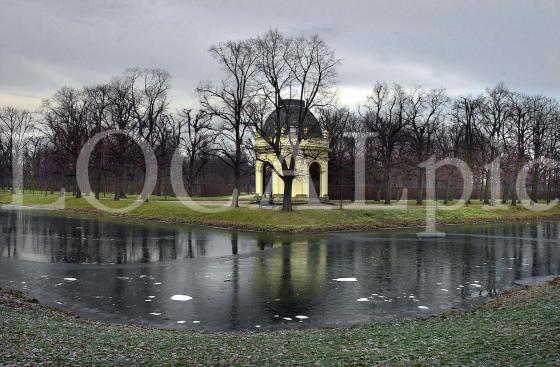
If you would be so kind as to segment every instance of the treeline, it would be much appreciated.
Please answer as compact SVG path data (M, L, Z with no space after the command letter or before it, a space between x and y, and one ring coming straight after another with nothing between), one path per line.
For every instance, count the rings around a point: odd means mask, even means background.
M168 94L170 76L166 71L155 69L131 69L107 83L78 89L67 87L61 88L36 111L32 112L8 107L0 109L0 146L2 181L1 186L15 188L12 182L13 164L23 164L24 189L51 192L65 188L79 198L82 194L76 182L76 165L79 154L87 141L97 134L108 130L127 131L131 134L112 134L98 143L90 159L90 182L97 198L103 192L111 192L117 201L129 194L140 192L144 178L144 155L137 142L141 139L151 146L157 159L158 181L154 194L165 196L173 193L169 184L169 164L174 152L179 149L184 156L184 179L190 195L226 195L231 193L233 178L215 148L213 139L218 132L210 125L210 116L186 108L179 111L170 111Z
M517 204L516 179L524 166L528 165L528 179L526 183L529 199L536 203L540 198L549 202L560 194L560 145L560 107L555 99L540 95L528 95L510 90L502 83L487 89L480 95L471 95L449 98L443 90L427 90L420 88L405 89L397 85L389 86L384 83L376 83L372 93L362 105L354 111L331 109L322 112L322 120L336 133L331 136L333 151L331 158L331 195L353 198L352 183L347 179L352 173L354 149L364 149L366 158L367 195L369 199L381 200L386 203L399 198L404 188L420 205L425 194L425 170L418 165L434 156L438 159L457 158L467 163L473 174L473 196L487 204L494 204L498 201ZM461 176L457 169L450 166L444 166L438 170L436 184L438 198L447 201L460 197L463 185ZM358 146L341 138L342 131L354 131L358 133L367 133L369 137L365 145ZM491 198L492 185L498 188L499 197Z
M492 205L492 187L500 187L500 201L518 203L515 185L517 175L523 166L539 158L558 160L560 107L555 99L539 95L528 95L511 90L501 83L476 95L451 97L442 89L407 88L381 83L374 84L371 94L358 106L338 107L336 93L338 60L332 50L317 36L288 37L274 30L255 38L228 42L211 47L210 52L223 71L221 80L201 82L197 90L201 100L198 106L172 111L169 104L170 75L159 69L131 69L107 83L83 88L61 88L34 113L4 106L0 112L0 168L2 172L1 186L52 191L65 187L80 196L75 177L77 157L87 140L101 132L110 130L127 131L130 135L114 134L103 139L96 147L90 161L90 179L96 195L112 191L116 200L140 191L144 174L144 157L136 141L140 138L152 147L157 158L158 178L155 194L170 195L170 163L176 150L183 156L183 174L188 193L192 195L234 194L233 205L237 205L237 193L254 190L255 137L261 137L270 150L284 158L276 173L285 183L284 210L291 210L291 185L295 163L290 150L282 140L288 131L295 145L309 138L313 127L303 125L309 112L315 114L330 138L330 198L354 199L355 157L365 158L366 199L387 202L400 198L404 188L420 204L424 200L425 172L418 165L434 155L439 159L449 157L463 159L473 172L475 198ZM559 195L560 166L536 161L530 167L528 183L530 198L552 200ZM446 166L437 170L437 197L446 201L459 198L463 180L455 167ZM277 113L287 99L303 100L295 121L281 121L278 114L272 127L265 124L269 115ZM23 163L25 178L22 187L10 181L13 162Z
M516 180L519 173L526 164L530 163L527 186L530 200L537 202L540 198L549 201L557 197L560 191L559 168L559 137L560 107L555 99L540 95L528 95L511 90L501 83L476 96L470 95L451 98L442 90L427 90L420 88L403 88L398 85L389 86L384 83L376 83L372 93L363 104L354 110L330 108L321 112L321 119L331 132L331 197L353 198L353 167L356 150L362 150L366 158L367 198L387 202L400 198L403 189L407 188L409 196L422 203L425 185L425 171L419 165L433 155L440 159L451 157L465 161L473 172L473 196L488 204L496 204L491 199L492 178L499 180L495 184L499 189L500 197L495 199L515 205L519 199L516 192ZM436 186L438 198L447 201L458 198L463 187L462 178L457 169L450 166L444 166L438 170ZM366 143L358 147L354 141L343 138L343 131L352 131L369 136ZM544 165L543 158L553 160L552 164ZM497 174L491 175L492 167Z

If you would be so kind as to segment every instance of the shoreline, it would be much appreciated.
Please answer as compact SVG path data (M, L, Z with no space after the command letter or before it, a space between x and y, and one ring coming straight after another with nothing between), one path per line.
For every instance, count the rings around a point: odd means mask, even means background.
M311 325L296 329L290 328L275 327L266 329L258 330L251 328L243 328L232 330L183 329L182 332L224 333L233 334L237 333L256 332L270 333L288 331L316 331L330 329L348 330L354 328L394 322L407 322L437 317L444 317L449 314L462 314L476 311L478 308L483 307L488 303L495 302L503 296L531 287L544 286L552 282L560 283L560 273L558 274L543 276L533 276L516 280L510 286L503 289L494 296L487 295L469 300L468 305L461 307L454 307L434 313L419 314L409 317L394 317L383 319L337 326L326 325L320 326ZM63 307L46 304L36 298L31 296L30 292L13 288L4 288L0 287L0 299L3 292L19 294L21 298L27 302L36 303L47 309L63 313L75 318L103 324L107 326L127 326L144 328L146 329L176 331L182 329L179 327L169 327L144 324L139 322L115 321L108 321L74 311Z
M124 321L111 321L100 319L80 313L64 307L47 304L37 298L33 297L28 290L0 287L0 306L2 306L2 301L7 295L20 301L36 305L45 312L50 312L63 315L89 323L97 323L109 327L128 327L162 331L178 331L187 333L226 334L262 333L266 334L271 333L280 333L289 331L310 332L315 332L323 330L350 330L355 328L392 323L412 322L434 318L444 318L449 315L458 315L473 312L489 303L493 302L505 295L531 287L543 286L556 279L560 279L560 275L551 276L546 282L541 282L525 285L521 285L514 284L509 288L505 289L495 296L486 296L477 299L473 299L467 307L452 308L435 313L419 314L415 316L399 317L369 321L338 326L326 325L319 326L309 325L299 328L265 328L260 330L252 328L243 328L231 330L193 329L174 327L170 327L146 324L132 321L128 322Z
M405 219L401 221L387 220L382 223L369 223L361 220L356 223L303 225L297 226L291 225L269 228L265 226L252 223L228 221L207 219L188 217L173 217L154 215L144 215L132 213L120 214L100 211L94 208L50 208L35 204L17 205L0 203L0 209L4 208L36 210L70 217L77 214L100 218L125 219L138 222L155 222L165 224L172 224L196 226L226 230L235 230L258 233L285 234L296 234L343 233L382 230L417 229L425 228L425 219ZM556 212L544 215L540 212L532 212L528 215L487 218L461 217L452 219L444 218L437 219L437 226L479 225L505 223L517 223L523 221L550 220L560 219L560 211L556 210ZM364 212L391 212L394 208L384 209L342 209L343 212L355 211ZM410 207L405 211L413 211L423 210L423 207ZM247 210L251 211L259 209L235 208L234 210ZM274 212L280 215L289 215L293 213ZM306 213L313 209L300 210L300 212Z
M258 330L252 328L231 330L182 329L160 326L151 326L146 324L131 322L116 322L97 319L93 317L85 317L74 311L61 307L48 305L43 303L36 298L29 296L27 292L17 289L0 287L0 307L5 299L6 294L24 302L35 304L47 312L59 313L86 322L97 323L109 327L129 327L163 331L176 331L213 334L216 333L234 334L239 333L280 333L288 331L304 331L337 330L350 330L355 328L399 322L411 322L425 320L432 318L444 318L450 315L460 315L475 312L479 309L495 303L499 303L502 299L531 288L553 285L560 286L560 274L554 275L529 277L515 282L509 287L504 289L495 296L485 296L481 299L473 300L469 306L462 308L453 308L436 313L406 317L352 324L341 326L308 326L299 329L281 328L277 328Z
M559 359L560 335L560 317L557 311L560 306L560 276L545 284L513 288L467 310L452 310L437 315L371 323L342 328L313 328L297 330L229 331L204 331L165 329L133 324L115 324L82 318L71 312L40 304L36 300L27 298L22 292L0 289L0 341L4 347L0 349L0 362L9 364L42 363L58 365L88 364L95 360L110 364L146 365L207 364L232 365L308 364L354 364L375 365L446 364L477 365L486 364L490 361L499 365L536 365L557 363ZM426 332L432 336L427 340Z

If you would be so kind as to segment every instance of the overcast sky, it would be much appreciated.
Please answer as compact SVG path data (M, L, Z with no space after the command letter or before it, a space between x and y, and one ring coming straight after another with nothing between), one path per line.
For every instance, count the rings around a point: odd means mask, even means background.
M34 108L61 86L83 86L108 81L129 67L154 67L166 69L171 73L173 107L194 106L196 99L194 90L201 80L220 78L220 69L207 52L210 46L221 41L252 37L274 28L291 35L318 33L334 50L343 63L339 66L340 101L352 107L361 102L377 80L397 82L404 86L444 87L453 95L465 93L479 94L486 87L502 81L515 90L560 97L560 1L490 1L393 1L302 1L238 1L56 0L0 0L0 105Z

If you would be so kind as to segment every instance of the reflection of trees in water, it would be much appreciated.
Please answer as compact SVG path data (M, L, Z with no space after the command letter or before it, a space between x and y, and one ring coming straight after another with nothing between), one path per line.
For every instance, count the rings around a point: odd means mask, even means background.
M2 256L9 257L17 257L16 234L16 227L12 225L3 226L3 232L1 244L2 242L4 246L2 253Z
M187 257L189 258L193 258L193 254L192 239L192 232L189 231L187 237L188 235L187 244L188 247L187 252Z
M13 215L8 215L4 214L3 217L4 219L1 224L2 231L0 241L0 255L4 257L17 257L17 227L18 219Z
M114 241L115 254L116 256L115 260L110 262L114 262L118 264L126 263L126 256L125 247L127 246L123 246L123 243ZM116 238L125 238L126 233L125 232L125 228L121 227L118 227L116 233ZM106 243L101 239L100 240L100 247L105 247ZM109 258L106 253L104 257L106 262L108 258Z
M232 255L237 255L238 253L238 233L235 231L234 230L231 234L231 251Z
M173 263L169 272L167 264L160 266L144 265L107 268L100 272L77 278L84 281L76 283L77 288L87 284L86 279L102 285L104 289L83 287L78 291L60 287L55 292L75 292L66 296L94 296L101 292L116 299L90 302L103 302L106 312L134 312L144 316L153 311L153 304L137 297L156 293L158 288L153 282L162 282L161 288L192 295L189 318L210 317L233 329L266 321L275 314L284 316L305 315L318 319L340 320L353 312L378 314L415 311L417 305L454 305L484 289L491 295L512 282L517 274L525 276L533 274L542 275L559 271L560 248L554 241L558 236L560 224L546 223L536 225L518 224L470 228L475 237L462 233L442 239L420 240L398 233L367 235L281 236L206 229L142 227L102 222L9 215L0 217L0 255L45 261L92 262L144 262L199 257L206 254L206 259ZM383 294L388 298L401 296L400 300L394 299L392 303L376 300L375 304L356 302L356 298L368 296L373 293ZM348 284L332 282L332 278L358 276L358 282ZM415 303L407 298L412 293L423 303ZM468 284L480 280L481 289Z
M197 252L198 256L207 256L207 241L208 243L207 237L205 233L197 233L196 240L196 244Z
M291 236L269 236L203 229L180 228L166 229L128 225L121 223L31 215L20 211L2 212L0 219L1 236L0 255L36 261L80 263L95 263L112 262L121 264L128 263L163 261L204 256L218 256L237 255L248 249L252 251L283 247L282 251L273 250L275 256L257 257L270 288L288 295L294 292L291 288L295 284L313 284L319 261L312 258L318 255L310 238ZM526 276L556 273L558 269L560 250L551 240L558 238L560 223L540 223L535 224L517 224L477 227L474 232L490 237L464 237L427 244L427 242L403 242L391 235L371 247L358 239L352 239L354 235L330 237L332 243L325 255L331 269L342 268L348 273L368 273L372 288L378 284L416 289L431 278L451 277L466 286L477 267L488 262L488 269L481 268L478 275L488 279L487 287L491 293L503 283ZM439 265L435 270L429 265L435 261L454 264L450 267ZM397 284L385 281L385 276L408 281Z
M494 241L490 241L484 246L485 254L485 258L488 265L486 266L487 270L486 278L487 282L485 286L487 293L492 296L497 294L496 283L496 266L497 262L496 255L496 250ZM480 295L482 295L483 285L480 289Z
M470 295L468 290L468 286L470 279L472 266L471 259L473 255L473 248L476 244L474 242L472 238L465 238L466 243L465 246L461 246L458 250L457 256L464 259L461 263L456 265L456 266L460 273L458 280L459 283L458 286L461 285L464 287L458 287L462 289L460 289L461 298L464 299Z
M230 310L229 314L230 320L230 324L232 329L236 329L240 326L239 323L239 316L240 312L239 308L240 302L240 290L239 267L239 258L235 255L232 260L232 271L231 275L232 289L231 293L232 295ZM231 244L232 254L237 255L238 249L238 233L234 230L231 234Z
M134 226L117 223L54 217L45 217L3 212L0 221L1 229L0 256L45 262L84 263L114 263L118 264L165 261L181 258L204 256L207 251L208 236L204 233L191 230L161 230L149 227Z

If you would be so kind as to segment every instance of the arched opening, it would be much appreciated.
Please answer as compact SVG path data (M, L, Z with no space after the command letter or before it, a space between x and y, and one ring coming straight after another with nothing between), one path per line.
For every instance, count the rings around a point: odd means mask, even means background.
M312 162L309 167L309 203L318 203L321 190L320 184L321 168L317 162Z
M273 166L268 162L265 162L263 165L262 184L262 188L263 192L262 193L263 197L271 197L273 192L272 185Z

